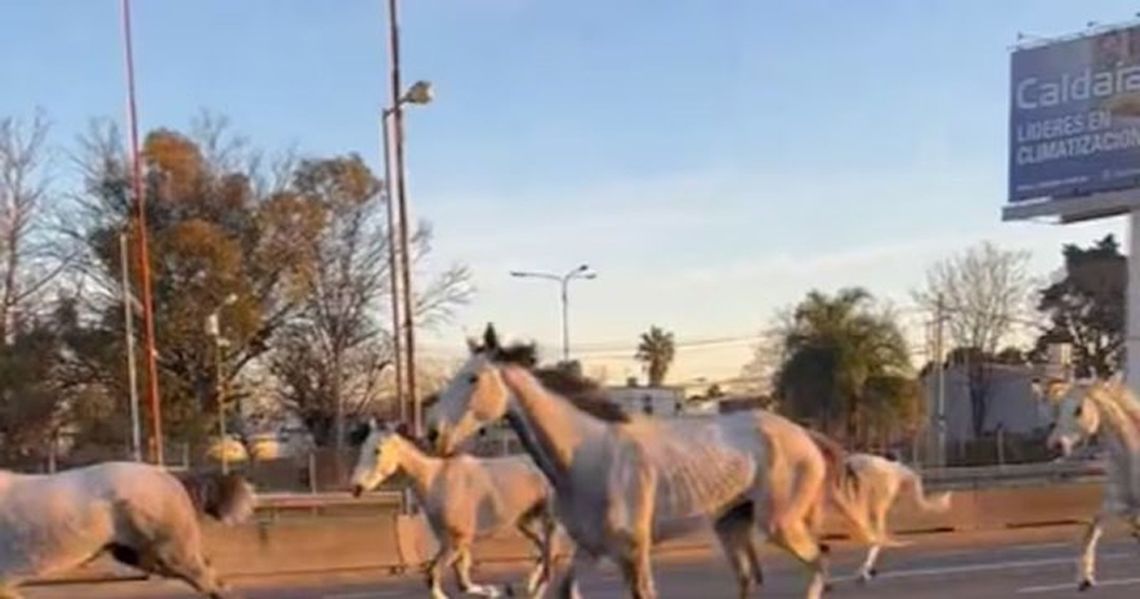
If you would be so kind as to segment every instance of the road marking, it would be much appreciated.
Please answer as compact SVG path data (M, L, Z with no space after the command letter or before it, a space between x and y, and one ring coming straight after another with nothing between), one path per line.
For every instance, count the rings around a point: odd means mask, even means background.
M875 579L908 578L993 571L1014 568L1028 568L1067 564L1073 563L1074 559L1070 557L1063 558L1049 558L1026 560L1018 560L994 563L968 564L964 565L897 570L880 573ZM1109 553L1101 556L1100 560L1119 559L1133 556L1128 553ZM849 576L833 579L837 581L851 581L856 578Z
M398 590L388 590L386 591L377 591L355 592L332 594L326 594L321 596L322 599L379 599L404 595L407 592Z
M1032 594L1063 591L1068 592L1073 590L1076 586L1076 582L1069 582L1064 584L1036 586L1020 588L1017 592L1019 594ZM1094 588L1107 587L1128 586L1140 584L1140 578L1130 578L1126 579L1119 579L1098 581Z

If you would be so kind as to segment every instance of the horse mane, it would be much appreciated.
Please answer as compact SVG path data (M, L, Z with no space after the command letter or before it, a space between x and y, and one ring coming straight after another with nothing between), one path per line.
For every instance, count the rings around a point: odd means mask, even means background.
M524 367L532 374L543 388L560 396L580 411L605 422L624 423L632 421L629 414L610 398L598 382L564 367L538 367L536 346L532 343L514 343L508 346L488 348L486 345L472 348L476 351L487 352L493 361L499 364L507 364Z
M1140 402L1128 387L1122 381L1108 380L1095 382L1085 395L1098 404L1105 405L1118 411L1124 419L1122 423L1127 429L1131 437L1130 441L1134 443L1140 443Z
M195 509L218 520L225 521L233 519L242 520L251 512L253 499L249 484L242 475L233 472L226 474L210 471L182 472L173 473L182 485Z

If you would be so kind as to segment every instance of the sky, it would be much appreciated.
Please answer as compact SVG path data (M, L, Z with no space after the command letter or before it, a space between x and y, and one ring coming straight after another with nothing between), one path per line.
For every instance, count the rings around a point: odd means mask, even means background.
M1060 265L1059 245L1125 231L1121 218L1067 226L999 221L1006 190L1009 52L1019 33L1054 36L1133 17L1135 2L1059 0L661 1L415 0L401 3L402 65L405 82L430 78L437 100L407 112L408 194L414 216L432 221L437 236L430 269L463 262L472 268L477 295L448 325L422 335L424 353L440 361L463 355L463 338L493 321L507 337L536 340L555 358L560 337L558 294L554 283L511 279L511 269L565 271L585 262L599 275L571 287L571 346L590 372L618 379L639 373L631 357L638 334L654 323L674 332L680 346L673 381L731 379L750 356L755 335L809 290L861 285L904 308L930 263L983 240L1033 252L1033 270L1045 276ZM388 96L386 18L381 0L202 0L184 3L138 0L133 3L140 127L184 127L203 109L223 114L258 146L270 149L294 147L304 155L359 154L379 166L378 112ZM53 121L53 141L64 151L95 117L122 118L124 95L119 0L0 1L6 33L0 40L0 115L29 115L41 107Z

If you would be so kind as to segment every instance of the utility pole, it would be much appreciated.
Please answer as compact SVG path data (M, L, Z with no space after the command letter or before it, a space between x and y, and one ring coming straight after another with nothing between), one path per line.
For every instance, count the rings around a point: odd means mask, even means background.
M937 422L938 462L940 467L946 467L947 422L945 404L945 372L946 366L945 361L944 340L945 304L943 295L939 292L936 302L935 335L935 349L937 365Z
M156 464L162 466L164 462L164 447L157 363L157 354L153 310L145 202L145 189L142 178L142 159L139 146L135 92L133 54L129 0L122 0L122 13L128 100L128 115L132 166L131 177L136 213L138 248L137 252L140 265L140 282L147 377L147 400L151 419L150 458Z
M137 377L133 320L134 302L129 281L129 245L127 232L120 232L120 250L122 298L124 313L125 338L128 364L128 377L132 441L131 446L133 461L142 462L141 430L137 384Z

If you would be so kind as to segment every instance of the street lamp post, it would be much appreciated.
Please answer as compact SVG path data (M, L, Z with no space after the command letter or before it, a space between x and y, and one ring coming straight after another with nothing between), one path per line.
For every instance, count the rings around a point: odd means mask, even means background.
M568 296L568 287L571 280L578 279L596 279L596 273L590 271L588 265L584 264L562 275L543 272L517 271L511 271L509 275L519 278L534 278L550 280L560 283L560 292L562 327L562 346L563 362L569 362L569 356Z
M391 163L391 151L392 139L389 121L405 104L426 105L433 99L433 91L430 82L420 80L413 84L396 102L393 107L384 108L381 116L385 199L388 236L389 264L393 327L393 344L396 385L396 400L399 407L401 421L408 422L408 398L415 402L414 362L414 332L412 328L412 317L410 283L410 268L407 257L406 203L404 199L402 159L394 177L401 182L397 188L392 185L394 175ZM418 408L413 407L413 430L418 430ZM408 397L404 395L405 379L409 388ZM402 348L407 348L405 364ZM398 138L395 143L402 147L402 139ZM398 204L399 210L398 218L396 212Z
M229 294L220 306L207 316L205 327L207 334L214 340L216 377L216 392L218 404L219 432L219 448L222 473L227 474L229 470L228 465L228 446L225 404L225 389L223 365L223 353L229 342L221 335L220 314L222 308L231 305L237 301L237 295Z
M134 461L142 462L141 431L137 385L137 379L133 317L135 307L129 281L129 273L128 236L125 231L120 233L120 257L122 298L124 314L124 322L128 367L128 378L131 426L131 448Z

